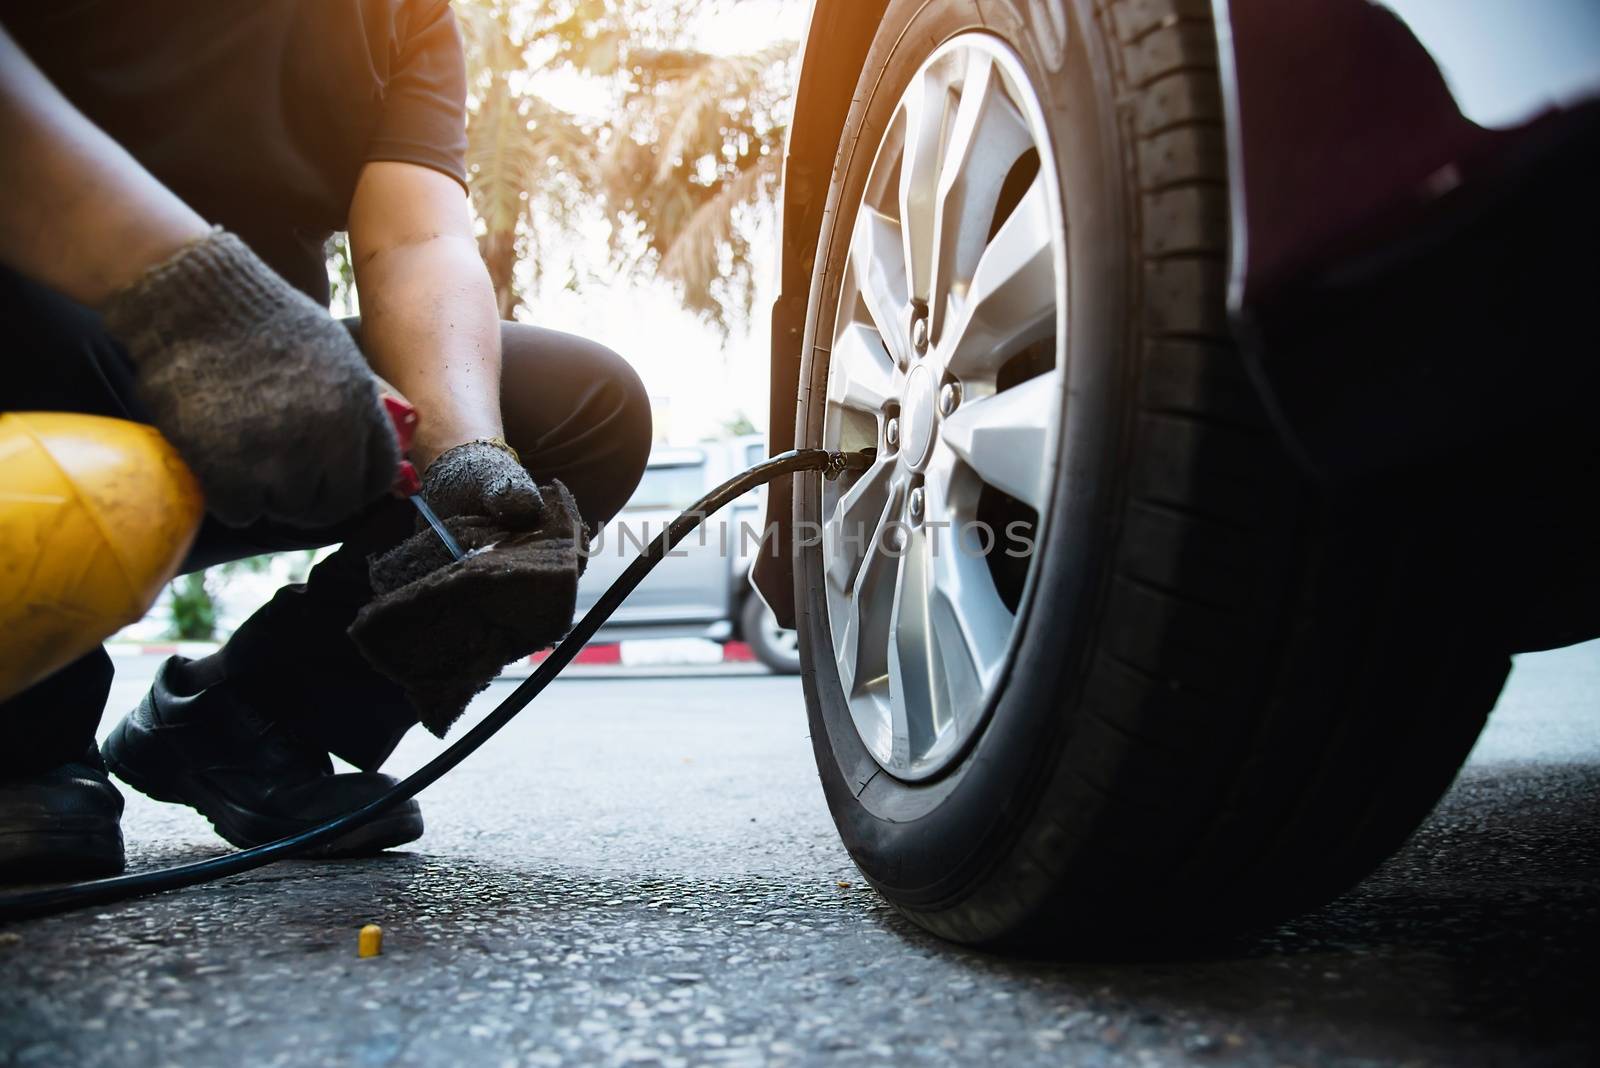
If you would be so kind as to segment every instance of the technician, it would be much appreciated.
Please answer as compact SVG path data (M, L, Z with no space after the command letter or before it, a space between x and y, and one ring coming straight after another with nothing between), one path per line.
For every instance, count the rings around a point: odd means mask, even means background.
M366 665L344 632L371 593L365 559L413 532L414 513L388 494L399 458L372 371L410 398L423 417L412 455L436 512L489 518L511 530L537 522L542 505L532 475L564 481L592 529L618 511L642 475L652 434L647 398L635 373L612 351L573 336L499 320L493 289L477 248L466 196L465 66L458 24L446 0L61 0L47 5L9 5L0 19L0 409L92 413L152 423L180 450L204 489L209 512L185 570L267 552L343 543L300 583L284 588L212 657L168 660L130 720L146 744L104 754L119 776L154 798L191 805L241 848L293 833L373 798L394 781L376 771L416 719L400 690ZM0 706L0 881L115 872L122 868L121 799L94 740L114 672L99 649ZM362 317L341 323L329 316L324 242L347 229ZM414 802L338 843L336 853L369 853L417 839L424 825ZM336 775L330 754L363 770Z

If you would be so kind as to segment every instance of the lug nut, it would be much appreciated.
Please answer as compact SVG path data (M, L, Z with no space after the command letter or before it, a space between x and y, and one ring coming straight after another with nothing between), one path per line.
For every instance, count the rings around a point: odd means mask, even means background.
M947 417L952 414L959 405L961 397L959 385L953 382L948 382L941 388L938 401L940 414Z
M926 317L917 317L912 324L912 341L915 349L919 355L926 353L929 341L928 332L928 323Z
M886 442L889 448L893 449L898 447L900 434L899 427L899 422L897 418L890 418L887 422L885 430L885 436Z
M910 493L909 502L910 514L914 522L919 522L923 519L925 504L925 497L923 488L919 486L913 488Z

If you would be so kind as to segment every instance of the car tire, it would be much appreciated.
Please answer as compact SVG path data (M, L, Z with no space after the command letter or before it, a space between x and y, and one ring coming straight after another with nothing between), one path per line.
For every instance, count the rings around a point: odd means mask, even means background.
M779 627L775 615L760 597L752 594L746 597L740 613L741 635L759 662L778 675L796 675L800 673L801 665L798 643L793 632Z
M803 541L797 551L796 600L811 736L828 806L850 855L873 886L906 916L935 934L965 943L1043 951L1147 952L1267 924L1328 899L1361 878L1408 837L1454 778L1502 687L1509 658L1480 639L1468 578L1483 562L1465 559L1423 476L1330 491L1311 483L1290 460L1246 375L1224 317L1230 205L1211 5L1197 0L1044 3L1003 0L893 0L874 39L842 137L818 243L803 352L798 446L826 446L831 334L867 174L909 81L941 45L967 33L990 35L1015 53L1044 109L1058 180L1068 282L1055 342L1066 382L1049 496L1004 668L974 733L938 773L912 779L888 771L858 729L835 648L824 546ZM826 526L824 478L796 479L796 529Z

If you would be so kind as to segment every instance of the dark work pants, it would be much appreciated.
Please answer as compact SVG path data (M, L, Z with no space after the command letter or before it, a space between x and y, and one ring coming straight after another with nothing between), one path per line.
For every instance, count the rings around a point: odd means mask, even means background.
M266 522L235 530L206 518L184 571L263 553L344 543L313 569L305 583L286 587L238 629L222 650L227 677L259 712L285 723L297 736L368 770L381 764L416 719L398 688L368 667L344 631L370 597L365 558L395 544L414 529L414 510L404 502L388 499L335 528L308 532ZM572 492L585 521L597 530L621 508L643 473L652 436L648 399L639 378L619 356L593 342L536 327L503 323L502 407L506 436L537 480L560 479ZM0 267L0 410L72 411L146 421L134 396L132 368L121 346L105 333L96 314ZM79 758L92 742L114 673L107 653L98 649L0 706L0 778L34 773Z

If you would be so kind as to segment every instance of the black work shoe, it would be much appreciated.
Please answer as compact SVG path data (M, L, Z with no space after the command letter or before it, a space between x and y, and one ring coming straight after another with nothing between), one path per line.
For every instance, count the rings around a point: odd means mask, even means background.
M247 848L298 833L357 808L391 789L396 780L378 772L334 773L329 757L298 742L287 730L256 713L235 685L223 681L187 694L172 679L186 662L175 656L162 665L146 698L108 736L101 749L112 774L155 800L185 804L205 815L219 834L235 846ZM420 810L414 798L312 853L321 857L368 854L416 840L424 832Z
M119 823L124 804L121 794L110 781L98 753L91 747L84 759L30 777L0 782L0 882L36 882L117 874L124 868L124 848Z

